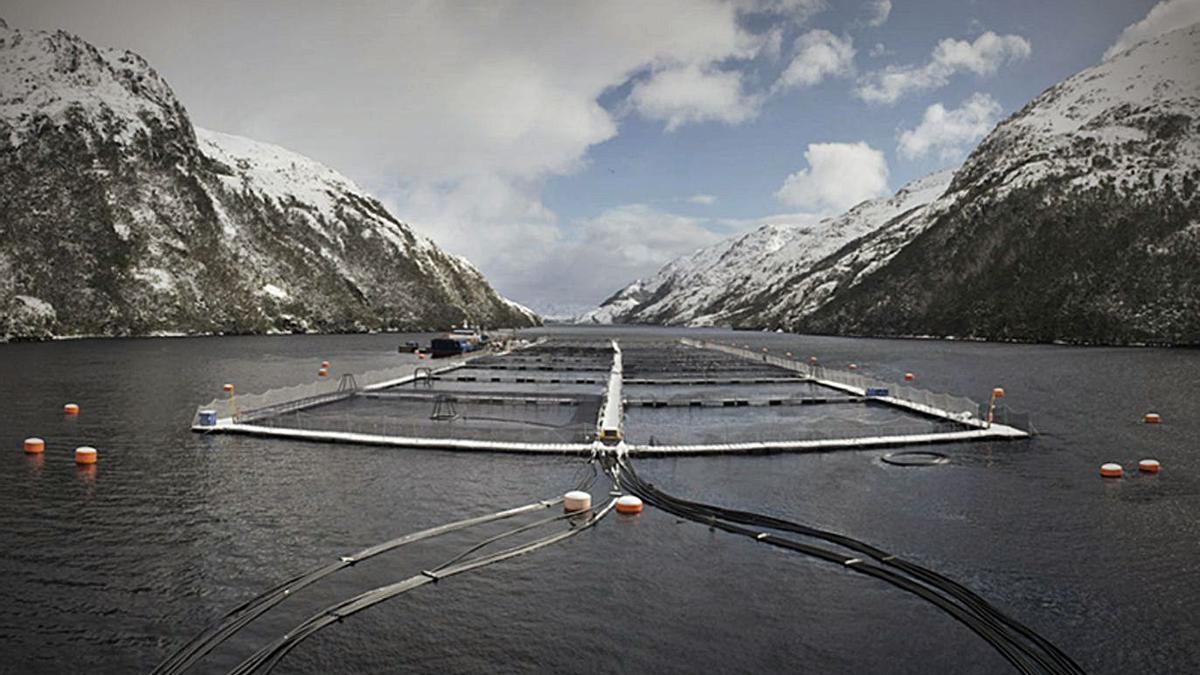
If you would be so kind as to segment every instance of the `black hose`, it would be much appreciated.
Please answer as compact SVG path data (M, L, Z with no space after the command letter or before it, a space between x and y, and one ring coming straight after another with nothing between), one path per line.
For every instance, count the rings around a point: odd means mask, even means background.
M448 561L439 567L389 585L370 590L322 610L254 654L230 671L230 675L248 675L255 672L269 672L293 649L302 641L331 624L401 594L432 582L476 569L530 552L573 536L595 524L614 507L616 499L611 499L600 511L573 512L520 527L490 538L470 548L467 552ZM505 549L492 554L461 562L463 556L488 544L552 521L573 518L590 512L590 516L581 524L530 542Z
M340 558L336 561L325 564L284 581L230 610L217 622L211 625L173 653L151 672L155 675L169 675L183 672L248 624L301 589L333 573L362 561L404 545L471 526L499 520L550 507L561 502L560 497L486 515L463 520L405 535Z
M944 576L852 538L768 516L692 502L668 495L642 480L626 460L621 460L617 474L625 487L651 504L678 516L843 565L853 570L885 581L924 598L950 614L985 639L1021 672L1038 672L1029 668L1037 665L1041 672L1078 674L1084 671L1072 659L1040 635L1007 616L968 589ZM791 532L830 542L870 557L883 566L867 564L860 559L731 524L737 523ZM1018 639L1028 640L1036 649ZM912 579L896 572L908 574Z
M944 576L854 539L841 535L766 516L716 507L709 507L720 512L726 519L789 531L833 542L860 553L868 555L885 564L896 567L933 585L979 611L986 619L1005 624L1046 651L1059 666L1068 672L1081 673L1082 669L1067 655L1035 632L1005 615L968 589ZM684 504L697 505L693 502L676 500ZM635 479L640 479L633 473Z

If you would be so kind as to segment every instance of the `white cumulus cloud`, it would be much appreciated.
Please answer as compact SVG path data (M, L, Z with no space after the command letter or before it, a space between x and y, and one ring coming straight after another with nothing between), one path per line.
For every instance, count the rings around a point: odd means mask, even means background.
M775 84L775 90L779 90L816 85L828 77L849 75L853 72L855 52L852 39L848 36L839 37L827 30L811 30L795 39L792 59Z
M769 15L773 18L794 23L802 23L812 16L827 8L826 0L734 0L734 4L743 12Z
M717 197L713 195L701 193L693 195L686 200L690 203L700 205L711 205L717 202Z
M1023 37L1016 35L999 35L988 30L971 42L949 38L940 41L931 54L929 62L922 65L891 66L868 74L861 78L856 89L856 95L865 102L892 104L907 93L936 89L946 85L952 75L967 72L982 76L993 74L1003 65L1028 58L1032 51L1030 43Z
M716 242L723 237L704 226L705 220L675 214L642 204L628 204L609 209L594 217L574 221L563 227L561 237L546 246L546 261L536 269L529 269L513 278L514 293L536 307L563 300L563 293L546 280L572 280L574 287L568 297L580 307L596 305L616 287L626 284L631 280L651 275L670 260Z
M666 131L674 131L685 124L715 121L730 124L737 124L756 116L761 103L761 97L743 92L742 74L738 71L724 71L695 65L657 71L647 80L635 85L629 96L629 102L642 116L666 122Z
M958 108L948 110L942 103L935 103L927 108L919 125L915 128L902 131L899 135L898 153L902 156L909 159L920 158L936 152L943 161L961 157L965 149L988 133L995 125L1003 108L989 94L975 93Z
M794 207L832 213L840 212L865 200L882 195L887 192L888 168L884 154L863 142L851 143L825 143L808 145L805 158L809 166L788 176L775 196L783 204Z
M868 25L875 27L882 26L887 20L890 15L892 8L892 4L891 0L869 0L864 7L866 15L866 21Z
M337 2L308 2L285 11L272 2L224 2L217 11L198 9L198 3L125 0L120 3L25 2L18 23L31 28L64 28L93 42L137 50L166 77L197 124L282 145L336 168L384 199L396 216L410 222L450 251L467 256L503 291L521 301L529 270L547 267L565 227L540 198L546 181L583 168L590 148L618 134L616 114L597 100L640 77L671 73L641 94L649 108L677 125L690 120L717 119L731 123L755 113L754 100L741 92L740 75L724 73L769 47L769 38L746 28L746 12L759 12L775 24L787 24L820 8L814 1L729 2L721 0L607 0L603 2L396 2L361 0L349 12ZM562 296L606 262L594 261L553 280Z
M1146 17L1124 29L1116 42L1104 53L1104 58L1108 59L1140 42L1148 40L1170 31L1200 22L1200 0L1163 0L1152 7Z

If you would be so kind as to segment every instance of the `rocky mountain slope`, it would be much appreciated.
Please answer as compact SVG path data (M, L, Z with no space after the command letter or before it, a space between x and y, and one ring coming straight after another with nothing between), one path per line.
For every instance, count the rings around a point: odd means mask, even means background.
M97 48L68 33L21 32L0 23L0 339L72 335L300 331L350 331L436 328L467 320L493 326L534 325L535 314L499 296L469 262L446 253L389 214L379 202L332 169L283 148L194 127L167 84L137 54Z
M882 267L791 325L807 330L859 334L930 334L1046 341L1200 343L1200 198L1200 24L1140 44L1047 90L999 126L974 151L949 187L953 198L926 229Z
M827 295L831 269L849 269L849 263L838 266L820 266L821 262L850 247L862 265L867 265L867 246L850 244L873 238L870 262L876 264L893 252L897 238L911 237L910 224L927 222L916 217L926 206L946 190L954 171L943 171L909 183L892 196L863 202L843 214L811 225L770 224L699 250L666 265L653 277L632 283L577 320L586 323L652 323L698 325L724 325L767 321L766 314L797 314L816 305ZM785 303L758 311L754 307L754 298L771 299ZM813 275L817 269L827 270L825 275ZM879 246L881 240L893 246Z
M1023 340L1110 343L1200 343L1200 94L1200 28L1198 24L1136 45L1044 92L990 133L955 174L943 195L921 207L885 218L876 228L815 261L801 259L785 274L783 262L763 260L771 281L760 290L729 295L714 314L646 310L660 287L651 282L633 286L607 302L612 320L708 324L710 315L733 325L811 332L870 335L931 335ZM710 288L676 285L671 307L689 307L689 297L705 297ZM746 267L738 277L755 274Z

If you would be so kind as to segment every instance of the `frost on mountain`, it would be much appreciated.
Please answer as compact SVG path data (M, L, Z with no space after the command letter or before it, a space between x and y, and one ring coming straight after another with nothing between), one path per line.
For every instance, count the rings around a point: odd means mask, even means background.
M855 335L934 335L1023 340L1122 343L1157 342L1200 344L1200 56L1200 24L1135 45L1043 92L988 135L955 174L936 174L906 187L893 198L859 205L843 216L810 228L763 228L672 262L654 277L631 285L582 318L597 321L711 324Z
M67 33L24 32L0 26L0 270L6 280L0 284L0 338L82 334L131 335L176 332L345 331L434 328L465 320L492 325L528 325L538 320L531 312L499 296L472 265L443 251L391 216L380 203L337 172L289 150L226 134L194 128L169 87L141 58L129 52L99 49Z
M943 171L912 182L892 196L863 202L841 215L813 224L768 224L750 232L723 241L667 264L652 278L635 282L578 319L583 322L599 323L624 322L679 324L704 326L752 323L766 325L777 319L767 317L810 310L815 296L795 285L815 270L824 268L819 264L855 241L879 232L901 216L910 216L939 196L947 187L954 172ZM881 257L895 251L876 244L874 254ZM828 273L823 278L827 284L834 276Z

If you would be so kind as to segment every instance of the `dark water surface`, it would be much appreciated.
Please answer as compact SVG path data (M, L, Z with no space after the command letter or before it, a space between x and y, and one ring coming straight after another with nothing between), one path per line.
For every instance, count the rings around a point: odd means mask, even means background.
M579 460L328 445L189 433L190 415L228 380L247 392L310 381L320 360L331 359L336 373L398 365L395 347L409 335L120 340L0 345L0 671L18 673L145 672L206 624L258 592L316 564L403 533L561 493L575 478ZM639 472L676 495L775 514L851 534L932 567L964 583L1059 644L1092 673L1200 672L1200 426L1194 389L1200 374L1200 352L1183 350L1095 348L841 339L739 333L739 342L819 356L829 366L857 362L865 374L898 381L907 370L926 388L981 398L995 385L1005 386L1010 405L1033 412L1041 435L1032 441L945 446L952 464L925 468L897 468L880 463L881 451L640 460ZM277 672L731 672L1008 673L1007 664L974 634L912 595L836 567L649 511L634 519L612 517L564 544L415 591L332 626L292 651ZM391 553L342 572L290 599L209 657L195 672L222 672L323 605L410 575L457 552L480 535L468 532ZM1132 466L1144 456L1161 460L1162 474L1105 482L1096 473L1105 460ZM90 470L76 468L71 452L83 443L99 447L100 463ZM44 458L23 455L21 439L36 435L48 441ZM1164 415L1161 427L1139 423L1150 409ZM67 400L83 406L78 419L61 415Z

